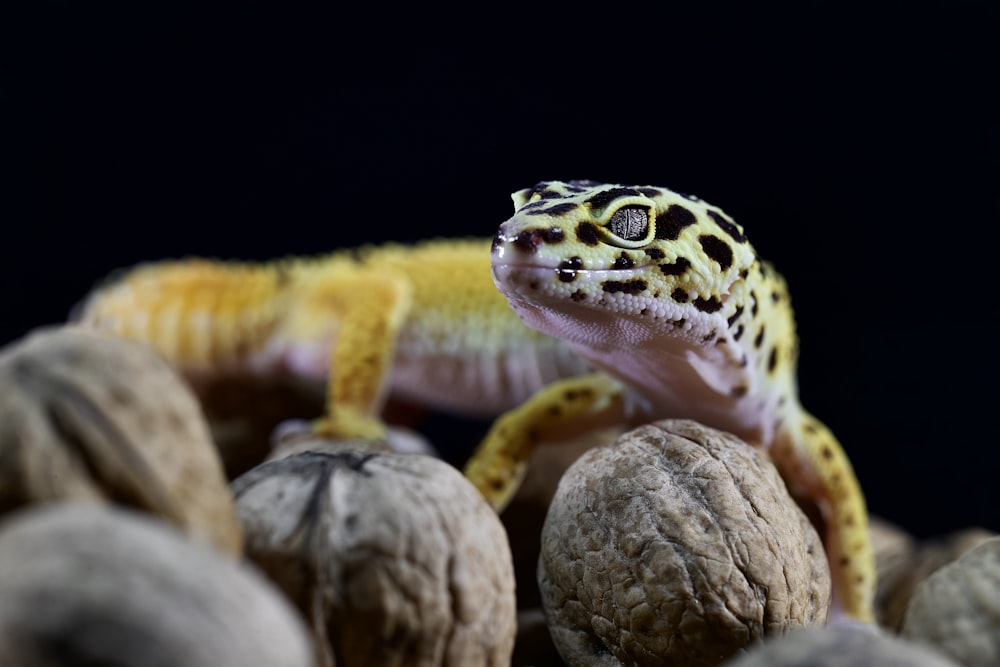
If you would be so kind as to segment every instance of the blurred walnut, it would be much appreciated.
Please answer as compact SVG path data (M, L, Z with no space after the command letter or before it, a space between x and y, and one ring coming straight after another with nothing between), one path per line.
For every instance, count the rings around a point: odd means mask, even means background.
M715 665L757 639L827 619L831 588L830 573L818 535L791 497L767 456L730 435L684 420L665 420L627 432L615 444L588 451L567 471L551 504L544 528L538 578L552 636L565 661L575 665Z
M232 482L238 511L247 536L247 555L269 574L310 619L322 665L356 665L508 665L511 656L516 624L513 574L509 546L499 519L472 485L454 467L428 456L330 450L298 453L260 465Z
M42 329L0 351L0 511L7 511L33 502L59 500L106 500L148 511L211 543L224 552L235 555L241 551L241 537L233 503L220 462L196 400L176 373L149 346L76 327Z
M983 667L1000 665L1000 537L993 537L970 550L953 562L942 567L918 584L905 614L901 630L902 637L929 644L967 667Z
M927 649L884 634L871 627L846 621L842 624L798 629L785 635L766 640L749 648L747 653L724 663L724 667L857 667L861 666L894 667L962 667L957 664Z
M299 615L276 588L260 574L183 535L168 524L146 514L89 503L52 503L10 514L0 526L0 664L39 667L74 665L113 665L123 667L309 667L314 664L309 636Z
M992 532L981 528L969 528L944 537L914 543L907 549L902 549L891 559L877 559L879 579L876 607L879 623L887 629L898 632L902 625L904 616L914 593L920 583L940 568L954 561L971 549L996 535Z

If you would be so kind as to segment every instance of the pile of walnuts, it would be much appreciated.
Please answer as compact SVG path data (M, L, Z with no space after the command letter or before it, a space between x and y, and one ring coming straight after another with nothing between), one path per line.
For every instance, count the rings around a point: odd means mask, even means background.
M683 419L657 422L623 433L593 434L591 441L539 450L520 495L501 520L454 467L430 455L399 454L380 443L321 441L307 434L230 480L224 471L237 469L213 440L203 409L184 381L147 346L72 327L42 329L0 351L0 664L243 665L642 665L997 664L1000 651L1000 538L981 531L946 548L917 545L896 533L880 549L879 629L845 623L826 627L831 591L830 573L819 537L764 454L726 434Z

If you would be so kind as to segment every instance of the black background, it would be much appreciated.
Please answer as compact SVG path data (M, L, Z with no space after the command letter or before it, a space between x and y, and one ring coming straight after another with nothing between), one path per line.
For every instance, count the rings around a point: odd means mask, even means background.
M10 177L6 178L0 282L5 294L0 343L12 340L37 325L62 321L73 304L112 269L145 260L190 255L253 259L322 252L363 242L448 235L490 235L512 210L508 193L541 180L583 178L674 187L718 204L743 224L757 249L787 276L799 317L802 402L836 432L853 460L873 511L926 537L976 523L1000 531L996 390L997 153L1000 133L992 99L997 87L996 12L987 3L953 4L947 12L889 2L877 11L807 2L799 9L684 10L619 5L572 13L483 9L437 14L379 6L316 13L276 9L86 8L49 5L16 22L6 129Z

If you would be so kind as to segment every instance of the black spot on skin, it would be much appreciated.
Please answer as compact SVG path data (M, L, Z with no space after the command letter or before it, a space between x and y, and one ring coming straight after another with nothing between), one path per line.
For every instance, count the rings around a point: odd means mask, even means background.
M539 289L539 284L537 280L531 280L528 285L530 289L535 290Z
M771 297L773 303L778 303L780 300L780 294L776 292L772 292Z
M765 328L763 324L760 330L754 339L753 344L756 349L759 349L762 345L763 340L765 332Z
M808 433L813 434L817 433L819 429L815 424L807 422L804 426L804 430ZM782 396L782 400L786 397Z
M586 245L593 246L598 245L600 237L596 226L592 223L588 222L581 222L576 229L576 235L578 240Z
M662 273L669 276L678 276L683 274L691 265L690 261L683 257L678 257L673 264L660 264L659 267Z
M601 192L586 200L592 208L599 209L604 208L614 200L624 196L636 196L640 194L637 190L630 188L613 188L609 190Z
M655 237L659 239L668 240L676 240L683 229L698 222L696 216L689 210L677 204L670 206L664 214L656 218L656 224Z
M578 389L568 389L564 391L563 396L565 400L572 402L579 398L585 399L591 397L593 393L591 389L587 388L582 388Z
M749 270L746 268L744 268L740 270L739 275L740 279L745 280L746 280L749 274Z
M665 253L661 249L657 248L650 248L644 250L645 253L650 259L657 260L663 259L665 257Z
M734 398L740 398L744 396L748 393L748 387L742 385L734 387L730 390L730 396Z
M689 299L688 292L680 288L675 288L671 294L672 298L679 303L687 303Z
M541 231L540 230L541 237L546 243L555 244L562 242L564 239L564 233L562 229L558 227L552 227Z
M629 281L606 281L601 285L604 291L610 293L639 294L647 289L647 284L645 280L637 279Z
M559 266L560 269L577 270L581 270L583 267L583 260L578 256L574 256L562 261Z
M531 196L537 195L542 198L545 199L555 198L561 196L559 193L553 190L549 190L549 182L540 182L534 186L531 192Z
M583 268L583 262L580 257L575 256L561 262L558 268L557 273L558 279L563 282L571 282L575 280L578 271Z
M560 216L577 209L579 204L568 202L554 205L548 208L528 211L525 212L526 215L541 215Z
M733 254L732 250L727 243L718 237L710 235L700 235L699 241L704 251L708 257L717 262L722 270L724 271L732 266L733 258Z
M659 189L646 187L648 188L638 188L639 192L644 195L651 198L661 195L662 193Z
M759 308L758 305L758 300L756 295L754 291L751 291L750 294L752 302L751 315L755 317L758 313Z
M683 327L686 323L686 318L680 318L680 319L676 321L676 325L679 327Z
M733 335L733 339L736 341L739 341L745 331L744 327L741 323L737 328Z
M641 309L639 314L642 315L646 315L648 311L648 308L645 307Z
M288 285L292 280L291 267L285 262L278 262L275 267L275 279L276 287L280 288Z
M633 268L635 265L635 261L630 257L623 252L614 262L611 268L621 270Z
M707 313L713 313L721 309L722 305L718 298L714 296L706 299L699 297L693 300L693 305L700 311Z
M775 370L777 361L777 348L772 347L770 351L767 364L767 368L768 372L772 372Z
M580 302L586 299L586 295L580 290L578 290L571 293L570 298L575 302Z
M834 458L834 454L831 448L828 444L823 444L820 449L821 456L826 460L831 460Z
M715 340L715 336L714 332L709 332L709 333L703 336L702 341L703 343L707 343L712 341Z
M712 210L708 210L707 213L716 223L720 228L736 241L740 243L746 242L746 238L740 232L737 226L732 222L728 220L720 214Z
M739 306L729 318L727 318L727 324L731 327L735 322L742 314L744 310L743 306Z

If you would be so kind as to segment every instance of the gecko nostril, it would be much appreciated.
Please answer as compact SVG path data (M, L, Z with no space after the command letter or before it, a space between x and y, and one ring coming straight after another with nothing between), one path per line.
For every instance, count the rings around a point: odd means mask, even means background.
M535 228L527 229L519 233L511 239L511 243L520 250L527 253L535 253L543 243L552 244L559 243L564 240L564 233L562 229L558 227L552 227L548 228Z
M542 240L537 230L526 230L519 233L513 238L512 243L514 246L523 252L530 253L535 253Z

